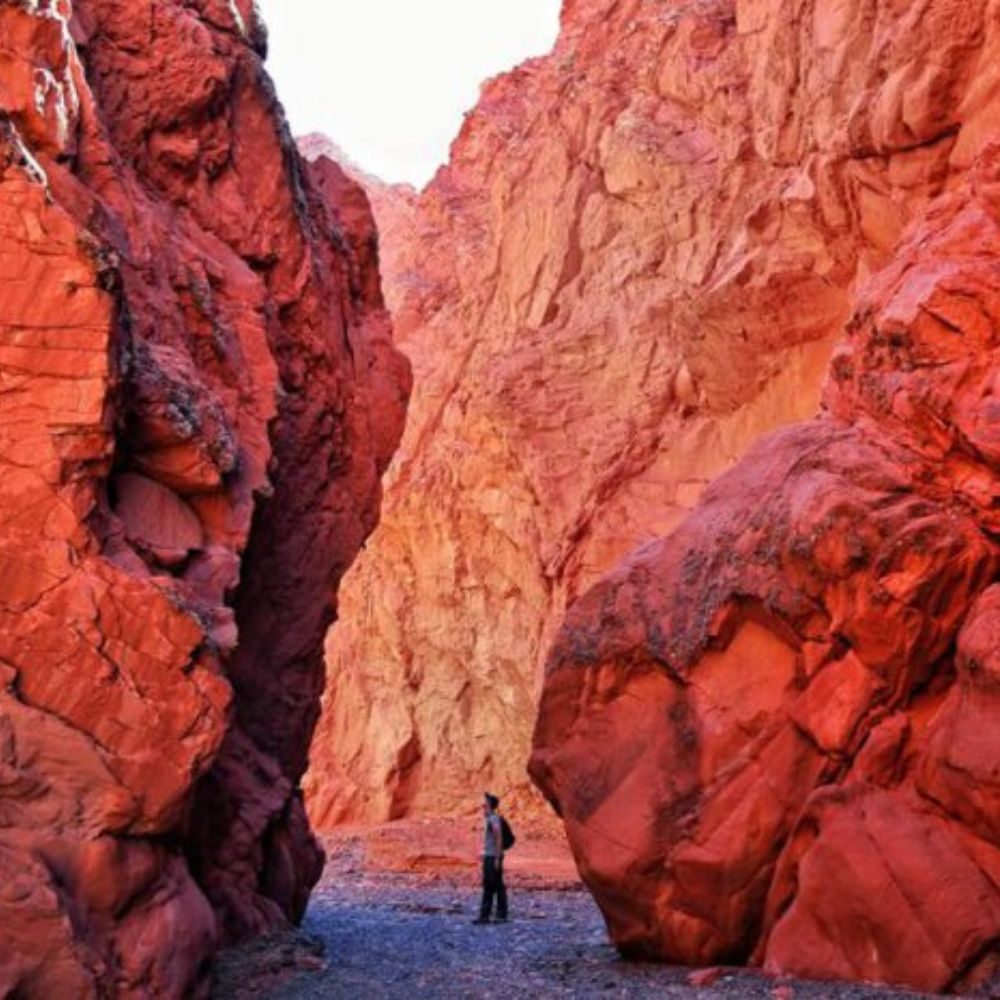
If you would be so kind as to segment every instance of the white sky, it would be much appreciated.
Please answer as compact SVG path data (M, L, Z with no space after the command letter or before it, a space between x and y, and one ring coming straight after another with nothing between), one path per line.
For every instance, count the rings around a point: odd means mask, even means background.
M296 136L315 131L326 133L357 165L389 182L407 181L421 187L447 158L449 145L458 132L464 112L476 105L480 83L530 57L550 51L557 35L560 0L256 0L270 33L268 66Z

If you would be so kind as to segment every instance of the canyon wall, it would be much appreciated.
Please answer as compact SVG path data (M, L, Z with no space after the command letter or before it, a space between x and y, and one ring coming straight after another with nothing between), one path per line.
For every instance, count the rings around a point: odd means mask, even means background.
M367 182L381 230L387 293L399 337L419 376L408 428L389 480L381 530L348 576L342 594L346 623L329 640L330 681L306 787L310 813L319 825L471 810L484 786L503 796L521 818L539 810L525 775L544 657L567 607L636 546L670 532L694 506L707 482L736 462L763 433L815 414L829 357L861 280L890 261L904 225L964 171L987 126L982 17L964 17L964 4L920 2L903 10L878 2L570 0L555 51L487 84L452 149L451 160L422 194Z
M308 170L296 152L262 63L267 40L250 0L6 0L0 4L0 963L0 994L20 997L189 996L200 990L207 962L220 942L283 926L300 915L323 858L311 837L298 790L323 682L323 646L338 581L376 522L382 473L401 434L410 371L393 349L378 284L371 219L359 190L328 185L327 168Z
M639 549L570 608L550 654L530 771L562 817L582 874L605 914L614 941L625 954L693 964L755 962L778 974L888 982L932 991L995 991L1000 980L1000 801L997 778L1000 611L1000 137L1000 5L990 2L804 3L737 3L733 34L755 68L751 107L777 154L797 161L820 145L837 154L820 169L851 172L855 163L883 178L861 201L904 181L922 194L890 218L908 222L887 259L872 259L851 300L851 315L831 364L820 417L771 434L707 490L695 512L671 536Z

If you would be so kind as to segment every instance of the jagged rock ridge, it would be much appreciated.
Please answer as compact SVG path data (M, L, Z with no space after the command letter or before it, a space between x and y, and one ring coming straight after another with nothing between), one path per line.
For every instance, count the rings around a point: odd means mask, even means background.
M250 0L47 0L0 4L0 946L0 994L32 997L187 996L200 988L207 961L221 941L279 926L300 914L321 862L297 791L322 688L322 649L336 584L377 519L381 474L400 435L410 374L392 345L373 256L352 251L375 241L358 192L344 194L344 212L323 202L317 177L298 159L262 63L266 37Z

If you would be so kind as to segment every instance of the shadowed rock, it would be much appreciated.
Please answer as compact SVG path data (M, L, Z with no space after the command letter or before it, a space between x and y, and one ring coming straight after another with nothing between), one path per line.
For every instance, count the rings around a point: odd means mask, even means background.
M355 259L350 245L334 240L336 208L327 206L298 158L261 62L265 37L249 0L54 0L0 4L0 611L0 994L28 997L189 996L200 987L207 962L220 942L285 925L300 915L323 858L309 831L298 790L323 682L322 649L338 581L377 520L381 475L401 432L410 375L392 347L373 258ZM365 295L353 292L354 270L364 275Z

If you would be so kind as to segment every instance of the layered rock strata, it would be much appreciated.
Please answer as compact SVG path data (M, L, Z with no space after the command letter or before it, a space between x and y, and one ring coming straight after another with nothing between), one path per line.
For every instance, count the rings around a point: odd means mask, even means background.
M766 18L766 5L737 3L734 30L750 46L772 101L787 70L799 81L786 126L798 137L827 120L815 111L843 112L831 139L850 160L878 164L890 176L918 176L932 163L942 191L912 216L889 260L861 283L830 372L820 417L770 435L707 491L697 509L672 536L638 550L572 607L552 648L535 736L531 773L561 814L581 872L602 908L617 946L626 954L694 964L755 962L778 974L888 982L936 991L975 990L994 981L1000 967L1000 802L996 794L996 695L1000 505L1000 267L1000 149L997 112L1000 24L992 4L826 4L816 0L791 19ZM815 67L836 65L835 79Z
M696 503L706 483L737 461L764 432L815 414L829 357L862 280L891 259L905 225L963 174L994 123L987 4L701 0L697 3L576 0L566 3L554 52L488 84L453 148L450 162L423 193L369 186L383 239L387 292L400 336L420 375L407 433L390 478L382 529L347 578L342 596L348 624L329 640L330 682L306 791L313 816L321 824L464 811L486 786L509 798L519 815L535 808L524 776L544 657L566 608L633 548L670 532Z
M322 647L338 581L377 519L380 477L401 431L409 376L392 348L373 256L354 252L374 238L351 190L331 207L295 152L262 62L266 37L249 0L46 0L0 5L0 994L25 997L188 996L199 990L206 963L221 941L278 926L299 915L321 863L297 791L323 683Z

